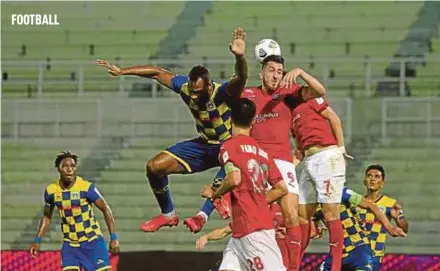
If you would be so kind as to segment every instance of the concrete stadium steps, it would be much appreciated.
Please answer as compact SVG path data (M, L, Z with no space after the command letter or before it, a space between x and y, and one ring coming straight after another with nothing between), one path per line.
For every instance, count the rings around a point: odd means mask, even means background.
M424 160L432 159L439 159L440 150L436 149L415 148L413 144L413 147L399 148L388 148L384 147L373 150L371 158L373 160L377 158L395 161L406 161L410 158L415 161L420 162L424 162Z
M49 56L53 61L62 60L85 60L91 62L98 58L113 60L117 58L126 59L137 59L141 58L145 60L156 52L159 43L168 35L168 31L184 8L185 2L138 2L128 5L122 2L98 3L63 2L46 4L28 2L24 4L6 3L3 7L2 13L7 14L18 13L23 14L27 10L32 14L42 9L41 13L48 14L49 10L58 15L59 26L46 28L35 31L35 27L15 27L10 24L11 18L6 16L2 19L4 27L1 32L5 38L2 44L2 60L22 60L27 61L34 60L45 61ZM9 82L2 84L3 94L12 95L18 92L23 92L24 96L28 83L36 90L38 74L37 70L24 66L15 67L2 63L2 70L9 74ZM78 92L76 83L68 84L71 72L78 72L78 65L62 66L57 70L56 64L53 64L53 71L44 73L45 80L63 80L61 84L55 85L45 85L44 93L57 92ZM99 84L90 83L86 79L84 87L87 91L105 92L117 90L117 86L106 82L109 76L102 68L94 67L85 73L85 79L90 78L101 79ZM20 55L22 43L27 46L27 52L25 56ZM95 44L94 55L89 55L89 44ZM19 83L17 85L9 83L14 81Z
M438 75L440 74L440 65L435 61L431 61L427 58L424 65L417 65L417 75L414 79L408 80L409 87L410 85L412 95L417 96L438 96L438 91L440 88L440 80ZM432 46L433 52L428 55L439 60L440 57L440 38L432 39Z
M367 55L371 57L391 57L399 47L399 43L406 35L408 27L413 23L422 4L418 3L369 3L334 2L318 3L310 2L304 3L286 2L266 3L260 2L251 4L235 2L215 2L211 13L205 17L204 26L198 29L197 35L188 42L189 46L187 55L181 54L180 59L191 59L205 56L209 59L231 59L230 53L226 48L222 49L226 41L231 39L232 30L238 26L245 29L248 34L247 56L253 60L253 48L256 42L262 38L275 37L282 47L282 52L287 61L286 67L299 66L322 79L329 74L324 74L322 66L316 62L314 69L294 62L296 59L307 58L311 56L328 58L353 57L362 58ZM348 94L363 95L365 88L364 80L365 76L365 67L361 61L351 65L347 63L342 64L332 63L328 69L335 71L335 78L330 78L327 86L335 96L344 96ZM372 77L383 77L385 70L389 63L375 63L372 67ZM249 84L259 84L258 68L255 72L250 71ZM217 65L211 68L212 74L219 74L219 70L225 70ZM346 56L345 47L345 42L350 42L350 53ZM295 51L293 55L290 49L291 43L295 43ZM276 35L272 32L276 28ZM275 27L274 21L278 22Z

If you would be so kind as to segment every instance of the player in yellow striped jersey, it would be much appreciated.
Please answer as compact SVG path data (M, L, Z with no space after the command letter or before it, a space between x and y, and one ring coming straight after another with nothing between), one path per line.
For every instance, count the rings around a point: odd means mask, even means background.
M230 103L241 95L247 80L247 63L245 55L246 42L245 42L246 34L243 29L239 28L234 31L233 38L228 47L235 57L235 74L229 81L222 84L214 82L208 69L200 65L194 66L187 75L178 75L155 65L146 65L121 68L104 60L96 60L97 65L107 68L109 73L115 76L134 75L153 79L177 93L190 111L194 119L198 137L177 143L160 152L146 163L146 174L161 211L161 214L141 224L141 230L145 232L154 232L165 226L173 227L179 225L179 217L174 207L168 185L169 183L168 176L172 174L192 174L220 166L218 159L219 150L222 142L230 138L232 134ZM214 208L212 200L207 200L198 217L198 221L205 221ZM221 168L217 174L216 179L222 180L226 174Z
M380 165L370 165L365 172L364 184L368 190L365 196L366 199L376 204L382 212L386 215L389 220L393 219L398 227L402 229L406 234L408 231L409 223L404 216L401 205L394 199L383 194L381 191L384 185L385 177L385 169ZM358 209L357 219L363 224L366 233L370 241L371 248L373 253L373 271L379 271L381 263L385 254L385 246L387 235L384 226L379 222L377 218L370 210L364 209Z
M57 156L54 163L59 173L59 179L48 185L45 191L44 196L45 205L44 212L39 224L37 235L30 249L31 256L36 258L40 245L40 241L43 236L49 229L53 212L55 207L58 209L61 220L61 228L64 240L61 251L62 265L62 271L73 270L81 270L81 269L97 271L110 271L111 269L108 252L101 230L99 223L96 219L93 210L93 203L97 206L103 214L110 234L110 249L112 253L119 253L119 243L115 231L115 221L109 206L97 189L94 184L76 175L76 170L78 157L74 154L67 151Z
M388 232L394 236L405 236L404 232L400 228L394 227L376 205L367 200L359 194L345 187L344 186L340 207L340 214L341 220L344 230L344 239L342 261L342 271L350 271L354 270L359 271L372 271L372 252L370 247L368 238L359 222L355 217L356 210L355 207L359 207L367 209L378 216L379 223L381 223ZM319 220L325 221L322 209L319 208L315 213L313 218L314 222L312 226L316 229L314 235L322 232L317 224ZM332 260L330 254L322 264L319 270L331 270L331 264ZM310 237L315 238L315 236Z

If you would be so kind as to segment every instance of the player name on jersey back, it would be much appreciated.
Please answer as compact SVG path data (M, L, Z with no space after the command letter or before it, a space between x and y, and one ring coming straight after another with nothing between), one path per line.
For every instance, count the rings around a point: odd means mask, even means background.
M253 145L240 145L240 147L243 153L250 153L261 156L262 157L266 159L268 159L268 153L263 150Z

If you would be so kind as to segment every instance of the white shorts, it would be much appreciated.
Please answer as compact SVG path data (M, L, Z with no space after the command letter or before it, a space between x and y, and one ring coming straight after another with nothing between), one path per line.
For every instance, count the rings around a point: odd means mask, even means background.
M288 190L289 193L293 193L299 195L299 190L298 183L296 175L296 168L294 164L283 160L278 159L274 159L274 161L282 176L285 183L286 183Z
M228 243L223 253L223 258L219 270L248 271L258 270L273 271L284 271L286 270L284 266L280 250L275 239L275 230L263 230L261 231L257 231L240 238L231 238Z
M304 158L300 165L298 165L299 175L299 204L317 203L340 203L345 182L345 177L346 167L344 157L338 148L330 148L325 150Z

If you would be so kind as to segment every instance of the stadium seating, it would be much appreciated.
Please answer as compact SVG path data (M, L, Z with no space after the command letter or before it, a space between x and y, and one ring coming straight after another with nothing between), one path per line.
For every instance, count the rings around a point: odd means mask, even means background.
M9 73L9 79L24 79L14 84L3 84L3 93L25 93L28 84L32 86L35 92L38 75L38 69L36 65L27 65L11 66L3 62L9 60L20 60L25 61L38 60L45 64L48 57L53 61L50 70L43 69L44 79L52 83L44 87L46 92L57 92L64 91L74 93L78 91L76 81L71 79L72 75L78 81L80 65L64 65L56 61L69 60L74 60L85 64L84 69L85 88L89 91L97 91L104 92L118 89L117 80L104 80L109 77L103 69L91 64L96 59L108 59L113 61L117 58L123 59L137 59L137 64L146 62L149 56L154 55L160 41L167 36L168 30L184 7L185 2L135 2L128 4L121 2L83 2L34 3L28 2L24 4L10 2L2 6L4 14L10 14L17 13L21 14L41 12L43 14L57 14L60 26L44 27L36 32L35 27L23 26L12 26L10 17L2 17L2 70ZM26 55L20 55L22 43L27 46ZM101 79L101 82L88 84L86 79ZM90 44L94 44L94 53L90 54Z
M275 38L281 45L283 54L287 60L287 67L300 66L318 76L322 79L329 76L330 69L334 71L335 78L328 81L328 86L332 91L332 95L338 95L346 96L352 83L356 95L363 95L365 72L363 60L364 56L389 58L398 50L400 40L404 38L409 26L415 19L422 3L380 2L375 3L333 2L320 3L314 2L258 2L251 5L243 2L215 2L210 15L205 17L205 25L199 29L196 36L188 42L189 46L189 53L180 57L184 59L199 59L203 56L209 59L233 59L227 47L227 42L231 37L232 30L238 26L242 27L248 32L248 39L247 54L251 59L253 55L253 47L258 40L264 38ZM332 62L327 69L324 64L317 61L312 67L308 62L310 56L331 59L343 57L358 58L357 61ZM221 72L225 73L227 79L233 71L233 67L230 63L213 65L211 69L216 76L220 76ZM386 60L372 65L372 78L383 77L385 69L389 62ZM258 65L253 65L250 70L250 84L258 84ZM350 53L345 52L345 43L350 42Z
M440 89L440 81L439 77L440 71L440 66L438 63L438 59L440 58L440 38L432 40L432 47L433 51L430 55L431 59L436 59L437 61L426 61L425 65L419 65L417 68L417 76L413 79L409 79L409 85L411 88L413 96L439 96L438 90Z

